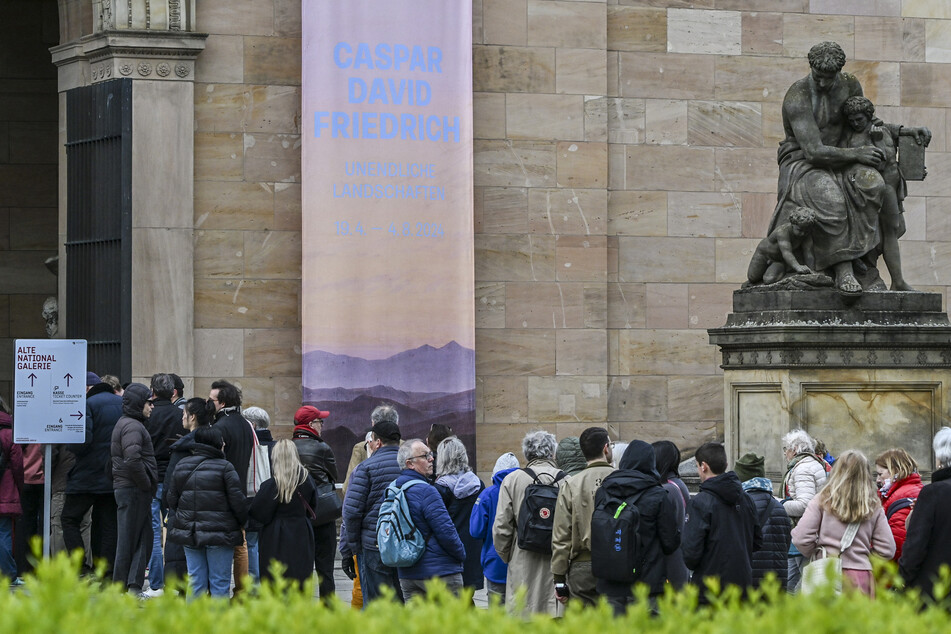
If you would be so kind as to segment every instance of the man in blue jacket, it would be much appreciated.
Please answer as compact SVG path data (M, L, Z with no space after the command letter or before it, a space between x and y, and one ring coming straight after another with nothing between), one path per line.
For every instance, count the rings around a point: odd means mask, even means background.
M507 565L499 556L495 549L492 534L492 526L494 522L498 503L499 487L506 476L519 468L519 461L513 452L507 452L499 457L493 470L492 485L482 491L475 502L470 517L470 535L474 538L484 540L481 555L481 562L486 580L487 593L489 597L497 597L501 605L505 603L507 572Z
M401 468L397 460L397 453L401 436L398 425L390 421L382 421L373 425L371 441L367 444L372 455L356 467L351 476L342 511L346 534L346 551L356 555L360 573L360 584L364 600L364 606L381 595L380 587L390 586L399 600L403 599L396 569L382 564L376 538L376 528L379 511L387 488L400 474ZM342 546L342 554L347 557Z
M412 566L399 568L399 581L405 601L426 593L425 582L438 577L457 596L463 587L463 563L467 554L440 494L430 482L433 472L434 454L421 439L412 439L404 443L398 450L397 461L403 469L395 484L401 487L409 481L417 480L423 483L406 489L405 494L413 523L426 539L426 547L420 559Z

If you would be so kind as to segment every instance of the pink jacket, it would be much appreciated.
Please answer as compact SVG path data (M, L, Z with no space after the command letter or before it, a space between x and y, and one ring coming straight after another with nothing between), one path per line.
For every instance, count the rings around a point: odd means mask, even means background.
M798 550L808 559L822 545L829 555L839 555L839 546L848 524L841 521L831 513L823 510L816 495L809 503L802 517L792 532L792 541ZM885 559L891 559L896 549L894 538L883 510L879 506L872 515L860 524L858 531L851 545L841 556L843 569L868 570L872 568L869 555L873 553Z

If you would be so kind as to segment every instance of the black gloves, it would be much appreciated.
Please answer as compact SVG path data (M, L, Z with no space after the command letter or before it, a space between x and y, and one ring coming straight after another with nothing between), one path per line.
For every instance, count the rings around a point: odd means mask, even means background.
M342 571L346 574L349 579L353 580L356 576L355 562L353 555L348 557L341 557L341 567Z

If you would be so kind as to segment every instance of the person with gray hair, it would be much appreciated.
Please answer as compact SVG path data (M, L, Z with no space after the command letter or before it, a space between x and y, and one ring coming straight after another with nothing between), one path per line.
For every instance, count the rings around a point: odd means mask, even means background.
M557 442L554 435L545 431L532 431L523 438L522 448L527 464L526 469L520 469L509 474L500 485L497 511L492 530L494 544L499 557L509 566L506 587L506 606L515 607L515 595L522 587L526 590L523 616L538 613L560 616L563 611L562 604L557 601L552 588L551 554L522 549L516 540L519 514L529 486L537 482L552 483L559 488L564 481L564 473L556 466L554 459Z
M252 424L259 443L267 448L268 456L271 456L275 442L268 427L270 422L269 414L262 407L251 406L242 410L242 415ZM259 524L251 519L247 525L245 534L248 552L248 565L249 573L255 582L260 581L260 564L259 543L260 537Z
M390 422L397 425L399 424L399 415L395 406L391 404L384 404L376 407L371 414L371 421L373 425L382 422Z
M437 577L458 597L463 588L462 573L466 552L442 499L430 481L433 471L433 451L420 439L408 439L397 451L397 461L401 472L392 485L403 490L413 524L420 533L427 537L425 550L414 564L398 568L399 585L404 599L427 594L426 582Z
M907 531L899 564L899 571L907 586L918 588L926 601L933 602L935 598L935 585L940 576L941 566L951 566L951 428L945 426L938 431L933 440L933 448L935 455L936 469L932 474L932 482L922 488L906 523Z
M815 455L815 441L808 433L801 429L794 429L783 436L783 451L788 464L783 483L783 507L795 528L809 503L825 483L827 477L826 464ZM787 590L791 593L797 592L801 582L801 571L807 562L792 543L789 548L787 579Z
M463 565L463 586L478 590L484 587L482 566L480 560L483 540L472 536L470 532L470 520L475 501L486 486L470 468L466 446L455 436L450 436L441 441L436 452L436 476L435 485L446 507L461 541L465 548L466 556Z

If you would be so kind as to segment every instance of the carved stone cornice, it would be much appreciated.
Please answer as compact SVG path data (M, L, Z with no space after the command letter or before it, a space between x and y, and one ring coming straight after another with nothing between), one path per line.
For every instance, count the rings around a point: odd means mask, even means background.
M204 48L207 34L163 31L138 31L122 30L101 33L84 37L77 41L51 48L52 61L59 69L59 91L117 78L145 79L163 81L194 81L195 60Z
M942 297L934 293L900 292L863 293L860 297L846 297L833 290L754 292L742 290L734 292L734 310L723 327L708 330L710 341L720 347L723 369L886 368L951 368L951 323L942 309Z

